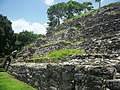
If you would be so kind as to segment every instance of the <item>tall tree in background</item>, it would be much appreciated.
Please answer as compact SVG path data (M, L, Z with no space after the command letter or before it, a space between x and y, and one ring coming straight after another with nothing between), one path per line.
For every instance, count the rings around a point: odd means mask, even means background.
M59 3L50 7L51 8L48 8L47 12L48 18L50 22L48 22L49 26L58 26L60 23L60 19L63 19L65 14L66 8L66 3L62 2L63 3Z
M14 41L15 39L14 35L14 31L12 29L10 20L8 20L6 16L2 16L0 13L0 56L3 56L10 53L11 52L14 45L15 45Z
M45 36L41 34L34 34L34 33L30 31L26 31L26 30L21 32L18 34L19 33L14 33L14 31L12 29L10 20L7 19L7 17L0 14L0 57L4 57L5 55L9 55L12 51L16 50L20 50L21 48L22 47L29 44L33 42L38 38L41 38Z
M47 11L48 18L49 20L48 24L49 26L48 30L52 30L53 28L58 26L59 24L60 26L60 21L63 21L72 17L76 15L78 15L82 13L84 10L85 12L88 11L92 10L93 7L91 2L86 2L80 3L76 1L71 0L65 3L66 2L63 2L59 3L49 7Z
M19 33L20 34L15 33L16 38L15 45L15 49L19 50L24 46L28 45L35 41L37 38L41 38L45 36L40 34L35 34L31 31L28 31L26 30Z
M93 7L91 2L83 2L82 7L84 9L81 9L85 12L93 10Z
M101 0L96 0L94 1L99 3L99 9L101 6Z

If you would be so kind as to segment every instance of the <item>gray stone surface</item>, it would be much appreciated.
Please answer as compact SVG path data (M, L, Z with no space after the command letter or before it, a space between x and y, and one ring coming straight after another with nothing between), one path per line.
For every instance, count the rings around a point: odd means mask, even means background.
M29 46L24 47L21 51L17 56L17 57L14 62L24 62L22 63L13 63L9 69L9 73L11 74L20 80L21 80L34 87L38 88L38 90L120 90L120 36L120 4L110 4L110 5L102 7L101 9L91 14L83 16L83 17L75 19L66 23L64 23L57 27L53 30L48 31L46 37L43 39L37 40L34 45L34 46L29 47ZM53 51L57 50L66 49L66 48L83 49L87 52L83 55L71 55L68 57L64 59L62 63L43 63L49 59L46 59L41 60L40 59L41 63L24 63L32 57L46 55Z
M120 90L119 81L120 83L119 79L115 79L114 77L118 74L117 70L115 73L115 68L114 66L108 67L110 66L95 66L87 65L81 66L78 64L79 65L72 64L58 63L60 64L54 63L19 63L15 63L17 64L12 64L10 68L9 69L9 73L14 76L18 79L23 81L28 84L39 89L40 90L108 90L106 89L115 90Z

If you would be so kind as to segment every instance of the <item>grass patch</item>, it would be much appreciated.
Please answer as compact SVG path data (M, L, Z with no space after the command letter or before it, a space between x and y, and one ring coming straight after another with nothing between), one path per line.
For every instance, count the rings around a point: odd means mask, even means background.
M90 14L94 14L93 13L102 9L104 9L104 7L109 6L111 6L113 4L120 4L120 2L113 2L115 3L111 3L109 4L104 6L97 9L91 10L93 11L86 12L82 14L75 16L74 16L71 18L66 20L61 24L66 24L66 23L75 19L77 19L85 16Z
M74 16L71 18L64 21L63 24L64 24L75 19L77 19L85 16L91 14L95 12L97 10L93 10L88 12L75 16Z
M53 36L59 35L60 34L66 31L66 29L62 30L60 30L60 31L55 33Z
M34 60L44 58L55 59L53 58L59 59L67 57L70 55L77 54L84 54L85 52L82 48L81 50L75 49L61 49L63 50L58 50L54 51L49 54L45 56L36 57L32 58Z
M4 64L0 63L0 67L4 66L2 65Z
M84 40L84 38L82 37L80 37L79 40L75 41L62 40L59 40L55 42L50 42L39 47L40 48L48 47L48 46L62 42L72 44L74 44L78 42L83 42Z
M0 72L5 72L6 70L4 68L0 68Z
M78 30L78 28L76 27L69 27L73 30Z
M32 43L27 46L31 47L35 45L34 41L33 43Z
M51 45L56 43L50 43L52 42L45 44L39 47L40 48L46 47Z
M64 40L60 40L55 42L50 42L39 47L40 48L46 47L54 44L60 43L61 42L70 43L72 42Z
M47 56L50 58L64 58L70 55L75 54L83 54L84 52L84 50L70 49L64 49L62 50L54 51Z
M15 79L10 75L5 72L0 72L0 90L38 90L36 89L35 89L30 86L29 86L26 84L20 81Z

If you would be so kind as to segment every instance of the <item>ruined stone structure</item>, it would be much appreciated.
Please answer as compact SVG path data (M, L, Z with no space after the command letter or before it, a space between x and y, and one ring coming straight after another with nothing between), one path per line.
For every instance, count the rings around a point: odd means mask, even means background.
M67 22L65 22L53 30L47 32L47 34L45 38L41 40L41 39L36 41L32 46L25 46L17 56L17 57L14 62L9 69L9 73L16 77L16 78L21 80L34 87L35 87L40 90L120 90L120 3L118 2L116 3L110 4L90 13L90 14L79 17ZM77 49L84 49L86 53L83 55L70 55L70 56L63 59L63 62L59 63L32 63L34 62L29 63L28 61L34 61L30 58L45 55L47 55L52 52L56 50L67 49L72 49L70 48ZM48 59L43 59L46 60Z
M116 71L120 69L120 67L118 67L120 64L115 66L100 66L84 65L66 64L61 63L57 64L53 63L54 64L40 63L42 64L28 63L19 63L17 64L13 64L9 70L10 75L11 74L17 78L21 80L34 87L35 87L40 90L120 90L120 74ZM117 68L117 69L115 68L116 66Z

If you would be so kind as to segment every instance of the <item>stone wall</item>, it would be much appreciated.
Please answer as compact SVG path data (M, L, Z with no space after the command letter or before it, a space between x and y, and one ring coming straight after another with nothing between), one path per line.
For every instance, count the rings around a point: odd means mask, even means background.
M43 47L34 47L24 46L21 51L19 54L18 52L18 54L14 60L14 62L23 62L27 60L30 60L32 56L33 57L36 57L49 54L50 53L56 50L67 49L73 48L74 47L70 42L60 41L58 42L56 42L44 45Z
M104 22L99 25L96 25L83 31L84 40L85 40L83 44L83 48L89 53L102 53L113 54L117 53L120 54L120 42L119 44L120 39L119 41L120 35L120 17L119 17L120 15L118 16L119 18L117 19L115 19L108 22Z
M45 37L42 39L38 39L38 40L34 42L33 46L25 46L17 56L16 61L24 61L25 58L30 59L32 58L30 57L36 57L44 55L47 55L52 52L56 50L66 49L67 48L84 49L87 54L119 54L120 56L120 11L120 5L119 3L115 3L103 7L89 14L72 20L65 23L65 22L56 28L55 30L50 30L50 32L48 30L46 37ZM53 32L51 33L50 33L51 31Z
M83 16L79 18L77 18L62 24L53 30L47 32L47 37L49 37L56 33L57 32L61 30L68 29L70 27L78 27L80 30L86 28L86 27L90 27L96 24L101 24L99 23L105 22L118 18L117 16L116 18L116 14L120 14L119 11L120 11L120 7L119 3L114 3L103 7L98 10L97 10L94 12L90 14Z
M118 66L120 65L116 65L117 69L116 70L115 66L97 66L85 65L81 65L67 64L61 63L57 64L53 63L50 64L46 63L37 64L33 63L15 63L17 64L12 64L10 68L9 69L9 73L16 77L17 79L21 80L30 85L37 88L39 90L120 90L120 82L119 74L117 71L119 67ZM115 76L118 75L117 77Z
M120 90L120 11L120 4L114 3L116 4L111 4L107 6L105 6L90 14L73 20L66 23L64 23L59 26L54 30L50 31L51 32L48 31L46 36L43 40L39 40L35 42L35 45L30 47L24 47L17 57L16 61L23 60L23 62L25 58L29 58L33 56L35 56L46 55L55 50L58 50L66 48L73 48L79 49L83 48L87 52L88 56L73 55L65 59L69 62L58 63L54 63L50 64L46 63L15 63L11 65L8 72L14 76L18 79L23 81L32 86L35 87L40 90ZM104 58L100 59L104 54L105 57L109 55L111 56L108 58ZM104 62L103 64L101 61L102 59ZM94 57L90 55L95 55ZM99 57L99 55L103 55L102 56ZM114 60L114 56L115 54L115 58ZM83 38L83 40L80 39Z

